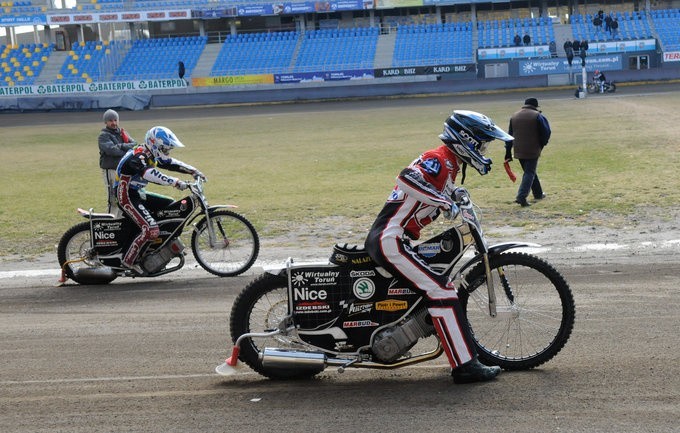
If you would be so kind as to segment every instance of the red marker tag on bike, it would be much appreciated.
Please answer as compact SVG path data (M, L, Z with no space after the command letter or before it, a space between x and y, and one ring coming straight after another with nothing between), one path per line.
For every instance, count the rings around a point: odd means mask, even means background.
M513 183L516 182L516 176L512 170L510 166L509 161L505 161L504 163L504 167L507 174L510 179Z

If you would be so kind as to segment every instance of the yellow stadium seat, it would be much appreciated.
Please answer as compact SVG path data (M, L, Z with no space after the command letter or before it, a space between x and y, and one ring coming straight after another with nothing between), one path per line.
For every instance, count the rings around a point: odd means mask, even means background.
M100 50L102 50L102 46L101 45L97 45L95 49L99 51Z
M86 54L84 57L85 60L89 60L91 59L91 55L90 54Z
M77 55L73 55L72 58L74 60L78 60L79 58L79 56Z
M94 81L90 78L87 78L86 81L87 83L91 83Z
M63 77L63 75L61 74L57 74L57 79L62 79Z
M47 62L48 58L47 56L42 56L41 59L42 62Z
M32 57L32 53L28 52L26 54L25 52L25 56L26 58L30 58Z
M30 71L27 71L26 75L30 77L33 77L34 76L34 72L32 70L28 70Z
M21 69L26 72L31 70L30 66L26 65Z
M87 78L90 76L86 73L82 73L81 77L83 78Z
M38 67L40 64L40 62L38 61L33 61L32 64L33 67Z
M72 70L71 68L71 73L74 75L78 74L79 70L78 72L78 69L74 68Z
M68 64L67 67L67 69L72 70L74 67L74 65L72 64Z

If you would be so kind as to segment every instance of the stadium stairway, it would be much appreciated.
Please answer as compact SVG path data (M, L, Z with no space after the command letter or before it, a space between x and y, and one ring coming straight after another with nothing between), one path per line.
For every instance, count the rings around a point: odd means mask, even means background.
M389 32L391 33L379 35L374 62L374 68L378 69L385 68L390 68L392 65L392 60L394 52L396 37L396 32Z
M567 24L553 24L555 38L557 57L566 57L563 47L567 39L572 40L573 38L573 33L571 25Z
M58 73L68 56L68 51L53 51L49 57L39 76L37 78L35 82L36 85L53 84L56 82Z
M222 44L216 44L206 44L205 48L199 58L195 68L191 75L194 77L206 77L210 76L212 68L217 58L222 47Z

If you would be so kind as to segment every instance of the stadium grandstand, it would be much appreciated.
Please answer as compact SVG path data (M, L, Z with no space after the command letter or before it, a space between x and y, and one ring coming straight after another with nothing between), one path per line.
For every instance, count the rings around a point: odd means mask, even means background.
M584 5L558 0L555 4L523 2L480 2L438 1L431 5L421 1L407 7L397 0L338 0L286 3L275 3L265 0L242 1L236 0L27 0L0 2L0 88L82 84L91 89L110 88L93 84L153 80L177 80L182 64L182 76L176 88L192 87L194 92L238 89L248 86L354 81L371 79L425 81L463 81L483 88L485 79L504 79L508 82L528 77L546 85L577 82L580 71L567 64L563 44L569 39L589 42L584 68L597 68L626 76L636 71L662 77L680 75L680 13L675 0L655 2L646 9L638 1L606 1ZM617 23L615 30L593 24L598 11ZM562 59L558 65L550 59Z

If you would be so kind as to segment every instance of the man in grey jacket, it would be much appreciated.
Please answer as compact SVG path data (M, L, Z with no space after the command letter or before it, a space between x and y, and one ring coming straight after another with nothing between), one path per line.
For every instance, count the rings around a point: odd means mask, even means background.
M547 145L551 135L551 130L548 120L542 115L536 98L527 98L521 109L513 114L510 120L508 133L513 136L514 140L506 142L506 150L505 161L513 161L512 151L514 146L514 157L518 159L523 170L523 174L515 202L524 207L531 206L527 200L530 190L535 199L539 200L545 197L537 172L538 161L543 148Z
M133 148L136 144L135 140L126 133L125 130L119 127L119 116L116 111L109 109L104 113L103 118L105 126L101 131L98 138L98 143L100 154L100 167L103 173L104 182L107 189L108 201L108 212L116 211L117 207L115 204L116 196L113 190L118 162L127 151Z

